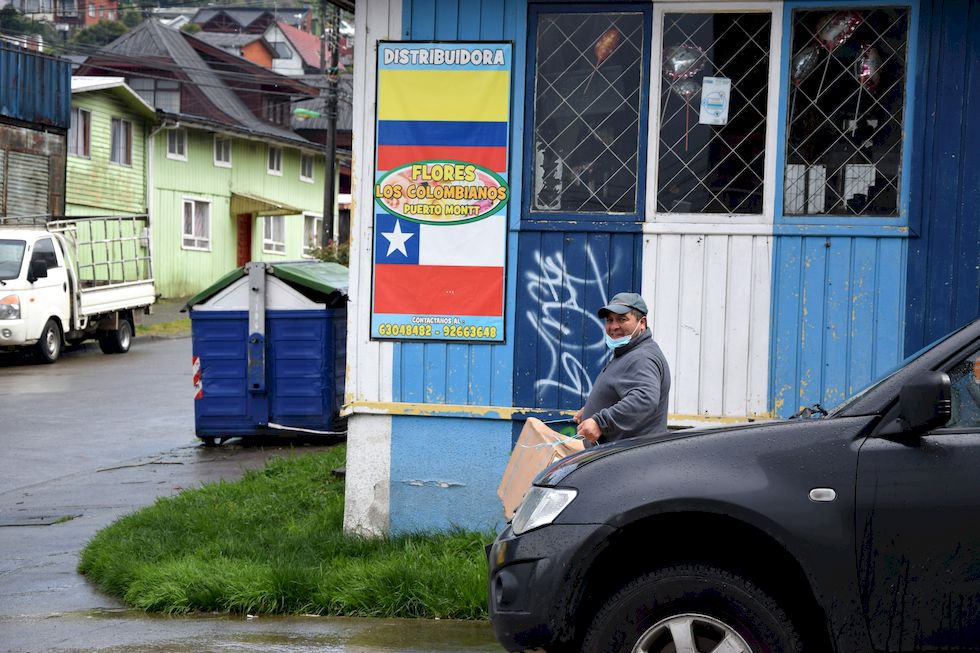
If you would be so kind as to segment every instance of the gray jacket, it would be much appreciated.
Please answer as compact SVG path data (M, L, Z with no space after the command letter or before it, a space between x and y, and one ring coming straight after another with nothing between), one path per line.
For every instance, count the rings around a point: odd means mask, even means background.
M608 442L640 435L667 431L668 396L671 383L670 373L666 359L660 348L652 338L651 331L647 329L634 337L628 345L615 349L612 357L597 378L583 410L583 419L594 418L603 433L598 442Z

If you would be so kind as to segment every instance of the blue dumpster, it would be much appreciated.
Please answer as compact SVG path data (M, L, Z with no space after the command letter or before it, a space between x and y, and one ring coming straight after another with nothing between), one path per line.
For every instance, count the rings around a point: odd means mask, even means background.
M339 264L312 261L280 263L253 262L232 272L188 301L192 328L196 435L209 446L229 438L263 435L338 434L344 429L337 415L343 402L346 363L347 269Z

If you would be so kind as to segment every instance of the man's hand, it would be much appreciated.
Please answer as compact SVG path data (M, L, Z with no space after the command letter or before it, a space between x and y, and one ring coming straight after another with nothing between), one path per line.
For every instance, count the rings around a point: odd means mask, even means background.
M577 433L592 443L596 443L601 435L601 431L596 421L592 418L589 418L578 424Z
M584 413L584 407L580 409L579 409L573 417L572 420L573 418L574 423L579 424L583 421L582 420Z

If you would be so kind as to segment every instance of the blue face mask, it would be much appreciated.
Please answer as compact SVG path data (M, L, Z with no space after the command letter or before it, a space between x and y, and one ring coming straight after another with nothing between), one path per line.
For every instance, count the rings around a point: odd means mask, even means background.
M605 343L608 348L612 350L628 345L631 341L632 338L636 333L639 328L640 324L638 323L633 332L630 334L617 339L613 338L606 333L604 336Z

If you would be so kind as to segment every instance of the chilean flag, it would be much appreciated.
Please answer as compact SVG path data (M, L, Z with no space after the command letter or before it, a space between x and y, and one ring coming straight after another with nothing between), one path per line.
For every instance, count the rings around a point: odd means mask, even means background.
M421 224L389 214L379 212L376 216L375 248L374 312L391 314L491 316L502 315L503 307L506 219L502 212L477 221L463 224Z

